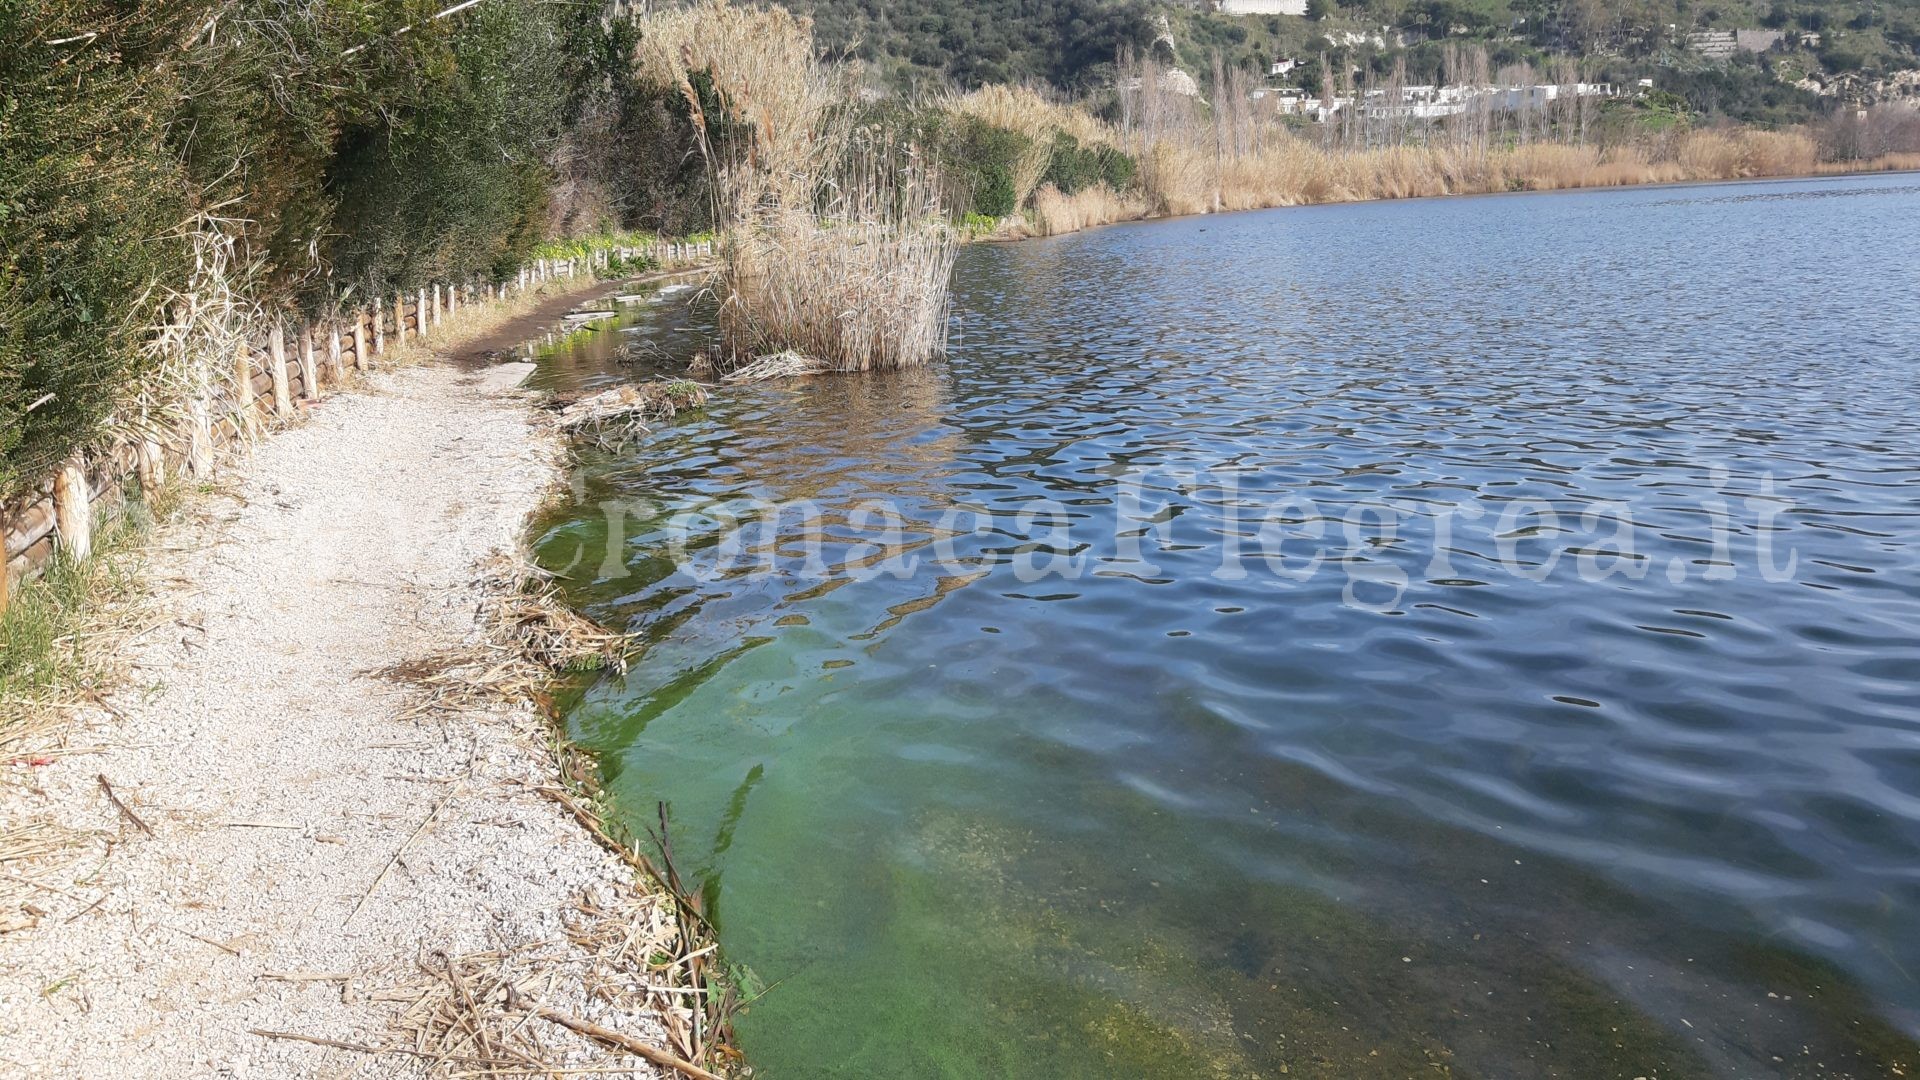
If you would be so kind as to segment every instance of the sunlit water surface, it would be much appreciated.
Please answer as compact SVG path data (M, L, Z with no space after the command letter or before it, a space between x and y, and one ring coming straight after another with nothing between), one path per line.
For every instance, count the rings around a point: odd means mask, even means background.
M619 453L587 452L573 498L540 526L538 549L585 608L645 640L631 673L586 688L569 720L637 821L666 801L681 871L700 882L730 956L771 987L738 1026L749 1058L768 1077L1738 1076L1917 1075L1920 988L1920 178L1908 176L1313 208L1156 223L962 253L953 357L912 374L725 387L708 408ZM689 293L649 296L541 350L543 385L594 388L682 359L704 334ZM765 574L729 559L727 515L798 499L822 515L784 519ZM847 572L895 552L932 560L938 538L950 565L902 573ZM856 512L877 499L906 521L888 550L882 519Z

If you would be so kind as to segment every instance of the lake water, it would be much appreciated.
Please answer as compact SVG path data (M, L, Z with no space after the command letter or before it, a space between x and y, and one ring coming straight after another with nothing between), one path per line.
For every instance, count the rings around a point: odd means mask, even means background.
M568 719L636 821L667 803L681 871L700 882L729 954L769 987L738 1026L748 1056L767 1077L1691 1077L1920 1075L1920 177L1889 177L1335 206L1141 224L961 254L953 357L924 371L722 388L709 408L618 454L585 453L572 498L538 528L538 550L582 606L646 643L630 674L586 688ZM618 318L544 348L540 382L576 389L631 378L616 348L659 370L700 345L703 317L684 292L622 305Z

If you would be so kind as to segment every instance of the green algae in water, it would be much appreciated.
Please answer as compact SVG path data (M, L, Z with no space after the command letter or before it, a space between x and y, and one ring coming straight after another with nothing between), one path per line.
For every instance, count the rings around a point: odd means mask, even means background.
M739 1024L744 1049L766 1077L1881 1077L1917 1064L1912 815L1887 796L1920 782L1905 746L1920 714L1889 691L1920 637L1904 518L1888 509L1884 447L1913 444L1913 356L1888 354L1886 326L1920 324L1914 296L1877 292L1777 356L1729 348L1722 323L1697 317L1701 289L1728 311L1825 310L1854 302L1812 279L1793 304L1735 274L1731 237L1786 230L1814 266L1882 256L1859 280L1896 280L1920 217L1898 193L1781 212L1790 184L1760 202L1698 192L1532 199L1524 231L1501 226L1483 202L1220 219L1202 242L1182 222L966 255L959 295L970 331L949 365L912 375L733 389L623 457L586 456L582 485L541 536L541 557L599 619L636 628L647 649L629 676L597 683L570 714L576 736L601 754L610 788L636 822L667 801L683 872L700 883L729 954L767 989ZM1744 571L1732 581L1504 577L1481 557L1495 542L1463 529L1455 572L1429 579L1419 535L1365 553L1410 582L1393 615L1347 605L1341 576L1217 578L1219 538L1246 528L1217 493L1164 487L1177 537L1141 565L1020 532L1011 513L1043 499L1109 527L1115 471L1140 463L1232 462L1253 494L1306 493L1331 516L1382 497L1467 499L1491 522L1516 499L1635 499L1655 565L1696 566L1705 470L1743 455L1809 507L1844 501L1852 530L1780 519L1777 540L1800 550L1803 580L1776 585ZM933 541L954 506L999 510L998 530L958 537L962 574L821 581L785 561L773 576L677 574L670 523L764 500L811 499L836 518L815 530L835 560L859 557L848 514L875 495L891 499L915 539ZM1015 581L1009 560L1041 549L1094 567L1073 580ZM623 377L578 340L543 370L555 382ZM1590 249L1625 280L1597 290L1552 259ZM1459 271L1505 283L1466 305L1428 286ZM1568 565L1581 538L1536 530L1510 542ZM1644 251L1680 248L1697 264L1680 291ZM630 311L621 326L669 344L682 330ZM1801 415L1781 413L1766 385L1791 386ZM720 537L696 527L689 550L709 558ZM1399 228L1416 212L1455 231ZM1861 397L1862 371L1894 392Z

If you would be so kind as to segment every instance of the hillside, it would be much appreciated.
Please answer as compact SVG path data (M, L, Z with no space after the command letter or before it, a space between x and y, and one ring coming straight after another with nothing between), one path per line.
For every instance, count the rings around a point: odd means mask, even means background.
M1803 120L1821 105L1815 86L1841 96L1858 95L1877 78L1920 66L1920 4L1859 0L1718 0L1707 5L1675 0L1306 0L1307 15L1225 15L1214 4L1131 0L806 0L823 46L857 56L894 86L969 88L990 83L1040 81L1068 90L1089 90L1110 83L1112 62L1122 46L1144 51L1155 40L1157 19L1168 20L1180 64L1197 73L1207 70L1216 51L1231 64L1261 68L1278 56L1310 59L1287 81L1317 91L1319 54L1330 53L1335 71L1351 66L1384 74L1403 62L1414 82L1442 80L1443 55L1448 44L1483 43L1496 67L1526 63L1544 69L1557 56L1578 56L1590 78L1619 81L1648 77L1686 98L1696 112L1764 123ZM1691 33L1776 30L1782 38L1766 51L1721 56Z

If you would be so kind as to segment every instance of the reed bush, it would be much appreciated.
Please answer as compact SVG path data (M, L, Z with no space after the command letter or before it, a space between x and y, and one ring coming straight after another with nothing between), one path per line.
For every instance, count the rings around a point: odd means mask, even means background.
M1068 194L1049 184L1043 185L1034 198L1034 229L1041 236L1059 235L1144 216L1145 204L1136 197L1121 195L1103 183Z
M819 59L808 21L779 8L749 9L707 0L699 5L652 14L643 26L639 61L642 77L675 86L691 107L715 183L717 215L723 227L720 318L724 366L741 369L770 354L799 353L820 370L864 371L917 365L945 352L950 311L949 284L958 241L935 194L940 185L914 150L889 134L853 124L854 81L851 69Z

